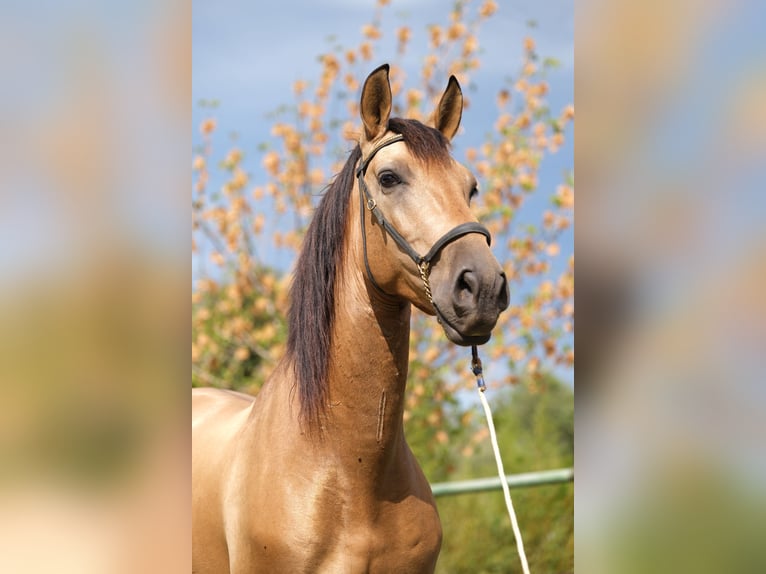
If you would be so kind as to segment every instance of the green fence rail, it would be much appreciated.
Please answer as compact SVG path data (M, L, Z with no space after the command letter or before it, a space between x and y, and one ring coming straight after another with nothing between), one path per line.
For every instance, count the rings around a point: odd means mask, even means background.
M574 468L563 468L552 470L515 474L505 476L509 488L517 488L569 482L574 480ZM434 496L443 496L472 493L502 489L501 479L496 477L446 482L432 484L432 491Z

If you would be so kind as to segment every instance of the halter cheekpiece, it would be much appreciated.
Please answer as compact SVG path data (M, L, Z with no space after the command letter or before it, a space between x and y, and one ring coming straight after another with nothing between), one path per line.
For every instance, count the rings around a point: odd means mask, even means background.
M374 216L378 224L391 236L396 243L415 263L422 279L426 296L435 309L438 319L448 323L433 300L429 280L432 261L442 248L454 240L466 234L477 233L485 237L489 246L491 242L491 236L487 228L477 222L468 222L458 225L439 238L425 255L421 256L384 216L371 194L364 179L368 165L379 150L394 143L405 140L400 133L379 143L369 154L366 159L361 159L356 175L360 192L360 215L365 266L368 277L375 288L382 293L386 294L376 281L369 266L367 252L364 207L368 209Z

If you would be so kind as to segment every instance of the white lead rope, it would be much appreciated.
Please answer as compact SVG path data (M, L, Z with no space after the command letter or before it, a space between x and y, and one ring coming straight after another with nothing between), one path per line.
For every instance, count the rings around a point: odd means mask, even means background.
M477 379L478 392L484 411L487 421L490 434L490 438L505 499L505 503L509 514L519 556L524 574L530 574L529 568L520 531L513 506L498 444L494 424L490 407L485 395L486 386L484 381L481 361L478 356L477 346L473 345L472 350L473 356L471 367L473 372Z

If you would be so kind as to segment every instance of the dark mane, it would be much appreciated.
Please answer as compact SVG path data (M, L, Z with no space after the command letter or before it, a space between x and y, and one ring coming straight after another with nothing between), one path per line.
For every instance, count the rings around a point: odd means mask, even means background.
M334 289L338 266L343 258L344 231L350 191L353 187L355 166L361 156L361 149L357 145L341 171L326 190L303 240L303 246L297 262L290 291L290 307L288 313L288 329L287 354L292 360L299 391L302 418L312 424L317 423L326 403L327 387L326 380L332 329L334 321Z
M350 193L354 186L355 168L361 156L361 150L357 144L343 168L326 190L303 240L303 246L297 262L290 291L290 307L288 313L288 327L287 354L293 365L300 399L301 418L308 423L309 428L318 427L327 403L327 376L335 311L335 282L339 266L343 258L344 234ZM449 162L449 142L439 131L414 120L391 118L388 126L391 131L403 135L409 150L417 159L426 162Z

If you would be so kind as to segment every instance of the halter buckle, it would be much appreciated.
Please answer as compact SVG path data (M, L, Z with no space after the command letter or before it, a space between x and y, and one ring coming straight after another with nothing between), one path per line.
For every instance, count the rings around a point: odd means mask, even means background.
M370 197L367 198L366 204L367 208L369 211L373 211L376 207L376 203L374 199Z

